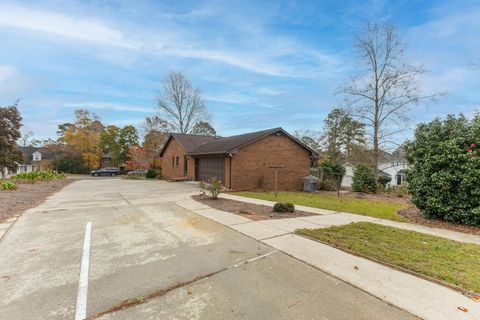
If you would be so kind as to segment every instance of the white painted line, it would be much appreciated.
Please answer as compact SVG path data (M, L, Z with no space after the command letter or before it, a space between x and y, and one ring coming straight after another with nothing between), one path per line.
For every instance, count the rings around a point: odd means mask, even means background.
M85 232L84 244L83 249L81 265L80 274L79 284L77 298L75 320L82 320L86 319L87 298L88 284L89 263L90 253L91 226L91 222L87 222Z

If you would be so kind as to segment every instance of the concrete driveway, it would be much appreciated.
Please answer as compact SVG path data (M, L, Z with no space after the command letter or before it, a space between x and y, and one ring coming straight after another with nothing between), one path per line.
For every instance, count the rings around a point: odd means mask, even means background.
M76 311L86 307L86 317L105 319L417 319L411 315L379 300L362 291L257 241L178 206L174 203L199 192L196 185L187 183L169 183L162 181L123 180L116 178L96 178L76 181L41 205L24 213L0 241L0 319L75 319ZM78 302L79 282L87 295L85 306ZM85 242L86 224L91 221L91 235L89 244ZM90 270L84 284L80 279L85 272L85 261ZM86 245L90 251L90 255L83 255Z

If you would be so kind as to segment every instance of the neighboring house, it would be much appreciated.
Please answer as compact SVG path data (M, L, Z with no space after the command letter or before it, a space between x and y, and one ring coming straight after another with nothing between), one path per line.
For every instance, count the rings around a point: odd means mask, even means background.
M100 168L103 168L112 167L111 163L112 159L112 156L109 154L102 154L100 166Z
M47 150L41 147L20 147L22 154L23 159L22 163L19 163L16 172L18 173L37 171L48 168L50 162L57 156L62 153L54 153Z
M382 151L382 159L379 164L378 169L380 174L389 176L392 180L386 185L392 187L405 185L406 181L406 171L408 168L408 164L405 158L404 154L404 150L400 147L391 154ZM345 162L344 166L346 170L346 173L342 181L342 187L351 187L353 177L354 165Z
M17 173L22 173L26 172L39 171L42 165L42 160L46 160L44 156L41 151L41 148L33 147L20 147L22 154L23 159L22 163L19 163L17 169Z
M351 187L353 180L354 165L353 165L349 163L346 163L342 165L346 168L345 174L342 180L341 186L344 187Z
M173 179L186 179L198 181L205 181L212 177L220 179L227 188L237 190L264 189L270 190L274 189L275 179L275 167L279 167L278 172L278 190L302 190L302 178L308 175L313 161L318 157L317 153L281 128L275 128L266 130L228 137L219 137L184 134L171 134L160 152L162 160L162 173L165 177Z
M391 155L387 155L384 160L379 163L378 169L387 175L391 177L391 181L386 185L392 187L404 185L406 182L406 171L408 168L408 164L405 158L404 152L403 148L397 148Z

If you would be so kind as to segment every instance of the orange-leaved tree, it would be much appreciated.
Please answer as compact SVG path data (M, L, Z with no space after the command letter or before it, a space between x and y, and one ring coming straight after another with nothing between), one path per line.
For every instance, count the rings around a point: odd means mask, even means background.
M97 168L100 164L101 154L102 151L100 141L101 134L104 129L103 125L95 114L87 110L79 109L75 111L76 120L73 124L69 124L64 129L62 133L63 135L62 140L73 149L75 153L81 155L85 162L85 166L89 169Z

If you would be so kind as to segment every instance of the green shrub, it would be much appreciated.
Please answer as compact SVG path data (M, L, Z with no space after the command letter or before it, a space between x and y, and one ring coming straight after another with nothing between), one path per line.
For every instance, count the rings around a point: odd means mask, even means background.
M345 167L341 163L333 161L326 159L321 162L317 168L323 172L323 181L319 185L319 189L324 190L329 190L331 191L339 189L344 176L346 172Z
M293 213L295 210L294 204L286 202L288 203L275 203L273 207L273 211L275 212L282 213L288 212Z
M34 183L42 181L47 181L57 179L62 179L66 177L67 176L63 173L59 173L52 171L35 171L31 172L21 173L15 175L11 179L17 182L26 183Z
M352 180L352 190L356 192L377 193L378 187L374 172L369 166L362 164L358 164L354 170L354 174Z
M13 190L17 189L17 188L16 184L10 181L4 180L0 180L0 190Z
M480 226L480 150L478 144L480 140L480 115L476 114L471 121L462 116L449 115L445 120L436 119L429 123L418 125L414 135L414 139L406 144L405 148L407 160L410 166L407 173L408 191L411 196L411 200L422 212L425 217L445 220L450 222Z
M383 175L379 175L378 180L378 184L380 185L384 188L386 188L388 182L389 183L391 180L391 176L386 175L382 174Z
M145 175L146 178L153 179L155 178L159 175L159 171L156 169L151 169L147 170L147 171Z
M52 168L56 168L56 171L68 173L79 174L89 173L89 169L85 166L83 157L80 155L65 155L57 159L54 159L51 163Z
M220 180L214 177L210 177L207 183L206 183L202 181L200 183L200 188L207 192L209 197L212 199L217 199L219 194L221 193L222 185Z

